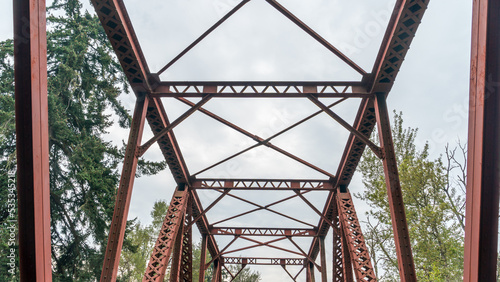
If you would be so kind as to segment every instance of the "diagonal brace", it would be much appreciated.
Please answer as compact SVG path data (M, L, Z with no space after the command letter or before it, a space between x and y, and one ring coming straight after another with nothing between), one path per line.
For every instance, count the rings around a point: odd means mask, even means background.
M137 150L138 157L142 156L150 147L153 144L161 138L168 133L175 127L199 109L203 105L209 101L212 98L213 94L209 94L204 97L190 109L183 114L159 132L153 137L141 146Z
M285 8L275 0L265 0L285 16L297 25L321 44L337 56L355 70L362 75L366 75L366 72L359 66L350 59L326 40L299 19L292 13Z
M383 157L382 151L380 147L379 147L348 123L321 102L320 102L318 98L313 95L309 95L309 99L320 108L327 114L335 120L342 126L348 130L368 146L370 147L377 157L382 159Z

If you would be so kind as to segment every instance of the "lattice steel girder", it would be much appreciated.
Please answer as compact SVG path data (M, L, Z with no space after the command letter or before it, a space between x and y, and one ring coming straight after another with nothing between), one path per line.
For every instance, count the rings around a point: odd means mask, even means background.
M233 264L266 265L298 265L303 266L307 260L303 258L275 258L253 257L227 257L223 257L224 264Z
M143 281L162 281L174 246L175 241L182 229L184 217L188 203L189 194L187 187L178 187L174 193L162 226L146 270ZM182 238L178 243L182 245Z
M45 0L20 0L13 3L14 13L14 55L15 99L17 177L14 181L14 171L9 172L8 186L1 189L12 189L17 180L17 216L19 247L19 266L21 281L52 281L51 260L50 202L49 159L49 140L47 86L47 52ZM15 229L15 218L9 218L10 223ZM7 226L1 226L4 231ZM13 252L13 246L8 248ZM9 203L13 199L9 197Z
M305 97L311 94L326 98L341 98L371 98L372 96L366 89L366 84L362 82L351 81L311 82L279 81L281 82L267 81L244 82L232 81L207 81L203 82L161 82L155 87L150 95L153 97L202 97L210 93L213 97L236 98L282 98Z
M190 196L189 198L185 216L183 233L182 244L181 258L180 271L180 281L193 282L193 268L192 245L192 201Z
M293 190L297 189L302 190L311 190L326 191L333 190L331 183L326 180L291 180L281 179L283 180L275 179L197 179L192 181L191 189L216 189L229 188L233 190L255 190L259 189L268 190Z
M115 281L116 279L120 256L122 248L128 214L138 160L136 153L137 149L140 144L144 127L146 111L149 103L149 99L143 96L138 98L136 102L132 123L125 155L124 164L122 170L121 178L116 197L115 206L108 239L101 276L101 281Z
M482 0L475 0L473 6L473 12L470 93L467 172L466 213L464 259L464 281L468 282L477 281L497 281L498 216L499 212L500 167L500 96L498 83L500 79L500 66L499 62L500 54L500 24L498 20L500 16L500 1Z
M136 96L140 96L151 92L152 87L156 87L157 82L151 75L143 54L130 21L129 17L122 1L120 0L92 0L95 10L108 37L127 78ZM188 184L189 174L173 133L169 133L161 138L158 143L177 184ZM146 118L154 134L158 133L168 125L168 119L160 99L151 99Z
M397 255L401 281L416 281L415 267L414 265L408 228L406 220L406 216L398 171L398 166L396 158L389 119L388 109L386 103L386 98L384 93L377 93L375 106L379 137L384 156L383 163L388 197L388 201L390 210L396 250Z
M265 228L243 227L236 228L230 227L211 227L210 230L210 234L215 235L231 235L262 236L288 236L307 237L311 237L316 236L316 229L295 228Z
M375 281L376 278L362 231L352 199L351 194L348 192L337 193L337 203L339 211L339 216L342 230L343 230L347 242L347 246L350 252L351 261L357 281Z
M383 90L388 92L392 87L404 59L417 30L429 2L429 0L399 0L397 1L372 72L367 88L371 94L375 90L379 91ZM350 182L366 146L364 143L352 134L350 134L349 138L337 171L334 187L341 185L348 186ZM376 120L374 112L373 99L362 99L353 127L367 137L370 136L374 128ZM321 236L326 235L329 229L329 224L321 218L318 228L318 234ZM331 192L326 204L324 214L327 215L332 215L332 201L335 193ZM314 239L311 246L310 255L315 258L319 252L319 241Z

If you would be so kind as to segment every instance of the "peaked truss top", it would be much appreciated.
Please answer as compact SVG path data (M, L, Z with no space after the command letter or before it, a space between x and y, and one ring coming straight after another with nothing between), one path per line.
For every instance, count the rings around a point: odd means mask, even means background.
M142 155L152 144L157 143L179 188L176 193L185 193L190 199L191 215L201 234L207 238L207 247L213 258L224 258L223 263L282 265L304 264L308 261L315 264L315 260L322 248L322 240L330 228L339 229L333 222L338 215L338 205L344 205L345 213L352 213L348 197L339 202L338 193L348 193L347 189L366 146L382 159L387 157L385 148L381 148L369 140L377 119L377 98L388 96L430 0L397 0L374 65L370 73L365 71L351 59L275 0L266 0L269 4L358 73L362 75L362 80L356 81L162 81L159 76L229 18L251 0L242 1L156 73L151 73L140 46L122 0L91 0L131 86L138 99L148 99L145 116L154 134L153 138L139 146L136 151L137 156ZM305 97L319 107L318 112L265 139L249 132L203 107L211 98L280 98ZM194 174L189 172L173 131L175 127L197 111L235 130L253 140L255 144L212 165ZM326 113L350 133L336 173L325 170L271 143L272 139L319 114ZM259 146L267 147L322 174L324 179L280 179L280 175L276 175L276 179L236 179L198 178L197 175ZM259 211L265 211L293 221L300 226L291 228L226 226L229 221ZM207 214L218 202L228 198L251 205L254 209L239 214L228 215L216 222L209 222ZM292 198L301 199L318 217L318 223L302 221L272 207ZM280 199L270 204L262 204L235 194L235 190L284 191L294 192L293 196ZM294 254L297 258L236 258L225 255L259 247L269 247ZM350 124L330 108L347 99L359 99L359 106L354 122ZM169 120L161 100L166 97L173 98L191 107L174 121ZM318 208L303 195L309 193L327 193L325 205ZM197 192L204 189L220 194L204 208ZM294 236L312 238L309 250L302 250L293 240ZM220 250L215 236L236 236L224 249ZM250 246L229 250L229 246L238 239L252 242ZM290 240L297 250L288 250L280 247L275 243L282 240ZM325 105L319 98L340 98L332 105ZM263 242L253 238L273 235L278 238ZM357 224L355 219L340 216L341 221ZM203 98L196 103L187 99L193 97Z

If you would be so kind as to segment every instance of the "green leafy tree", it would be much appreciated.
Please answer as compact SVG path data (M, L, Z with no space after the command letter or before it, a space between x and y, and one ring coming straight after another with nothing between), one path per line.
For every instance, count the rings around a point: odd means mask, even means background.
M142 281L149 259L163 222L166 213L169 205L164 201L158 201L154 203L153 210L151 211L152 223L149 225L144 226L137 219L131 220L127 223L126 235L125 238L119 266L119 281Z
M415 144L417 129L403 127L402 113L395 114L392 131L407 219L415 263L417 277L418 281L461 281L463 264L463 227L465 168L457 157L457 151L446 149L447 163L443 163L441 158L432 160L429 156L429 145L425 144L423 149L418 149ZM365 188L363 192L355 195L369 205L370 209L367 213L368 218L365 231L366 240L372 254L374 266L380 280L387 281L398 281L399 279L387 193L382 163L371 151L367 150L363 156L359 169L361 171ZM462 175L454 175L456 167L461 171ZM460 151L465 152L465 147L459 144ZM454 181L458 177L459 182Z
M261 281L261 277L260 273L256 271L252 271L250 268L246 267L241 270L241 272L231 281L236 282L256 282ZM241 266L237 265L229 265L228 268L231 272L233 275L239 272L237 271L240 271L241 267ZM225 275L228 276L230 275Z
M56 0L47 8L48 72L49 141L50 160L52 261L54 281L91 281L99 279L119 178L119 165L123 160L124 144L114 145L103 139L116 119L120 126L125 128L130 125L130 116L118 98L121 93L127 92L126 80L97 16L82 10L82 4L77 0ZM0 43L0 181L3 187L7 180L5 172L15 167L15 143L13 49L12 39ZM149 163L141 160L138 174L154 174L165 167L165 163ZM0 226L5 226L7 218L7 198L3 196L6 191L1 188L0 207ZM5 277L4 264L2 263L0 274L0 280L7 281L11 277ZM2 255L5 251L5 236L0 235Z

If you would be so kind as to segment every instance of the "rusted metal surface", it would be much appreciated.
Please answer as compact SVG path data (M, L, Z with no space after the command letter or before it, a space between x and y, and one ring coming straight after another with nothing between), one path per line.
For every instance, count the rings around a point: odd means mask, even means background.
M401 281L416 281L416 276L411 247L411 243L409 233L400 182L399 179L398 166L395 153L390 124L390 120L388 110L386 103L386 98L384 93L377 93L375 105L379 137L384 156L383 160L384 171L388 197L388 202L390 210L396 250Z
M211 92L215 98L294 98L307 97L310 93L324 98L328 97L333 98L337 97L354 98L369 98L373 96L366 90L367 85L363 82L351 81L333 81L329 82L285 81L276 82L272 81L247 82L229 81L201 81L197 82L159 82L150 95L153 97L202 97ZM205 89L211 89L209 92Z
M333 190L328 180L310 180L264 179L197 179L192 181L192 189L214 189L229 188L232 190L294 190L298 187L292 187L293 183L297 183L300 190L311 190L324 191ZM230 183L229 187L226 183Z
M345 222L357 219L338 212L338 207L351 215L353 210L344 210L348 206L337 207L337 188L348 186L366 145L370 146L379 157L385 157L388 142L382 142L382 149L369 140L376 121L374 98L387 95L391 88L428 4L428 0L397 1L372 72L367 73L275 0L266 1L363 76L360 81L303 82L299 81L270 82L234 81L205 81L181 82L161 81L158 75L173 64L249 1L242 1L218 22L211 27L156 74L151 74L148 68L122 1L118 0L93 0L97 12L135 93L140 97L147 95L150 99L146 117L155 136L138 149L136 156L142 155L154 142L158 144L178 185L185 188L193 203L184 205L193 209L187 214L181 213L179 220L185 222L178 227L177 235L169 239L169 247L162 249L170 258L173 238L178 239L177 250L173 260L174 270L170 280L188 280L194 277L183 278L185 274L193 271L183 266L189 253L190 232L193 225L197 226L203 238L203 252L209 251L212 256L212 262L202 264L203 271L213 262L215 267L213 281L221 281L226 255L232 253L249 249L266 247L280 250L305 258L304 267L294 276L281 264L292 280L296 281L299 274L305 269L307 281L314 281L314 268L320 272L322 281L326 279L325 249L322 240L332 227L334 234L333 281L352 281L353 265L357 276L364 275L372 279L373 269L360 262L360 258L370 258L366 250L353 249L358 242L353 242L353 238L362 235L360 230L353 231L352 226L348 228ZM202 107L211 97L218 98L239 97L272 98L302 97L310 99L322 109L265 139L251 133ZM191 175L188 170L172 129L196 110L254 140L255 144ZM318 115L324 111L351 132L336 174L331 173L270 143L273 139ZM196 176L253 149L263 145L325 175L327 180L251 179L197 179ZM218 226L223 223L259 211L269 212L308 227L304 228L242 227ZM209 222L205 214L224 198L229 198L253 205L253 209L234 215L227 213L226 217L215 222ZM292 199L300 199L319 216L319 223L313 224L299 219L277 210L273 206ZM243 193L247 190L293 190L297 194L265 205L255 201L251 201L231 190ZM362 98L354 123L350 124L336 114L330 108L350 98ZM173 97L192 108L170 124L162 102L161 97ZM329 191L325 206L317 207L302 194L316 191ZM208 189L222 193L204 208L197 193L202 189ZM304 251L294 242L293 237L312 237L310 249ZM220 251L215 236L230 235L236 237ZM230 248L236 240L246 240L255 244L242 248ZM288 239L298 250L280 248L276 243ZM321 97L336 97L341 99L329 105L318 102ZM267 241L255 240L255 236L274 236L278 239ZM185 97L202 97L202 101L195 104ZM155 276L163 271L169 258L161 267L152 272ZM393 176L398 171L393 167L385 172ZM321 252L321 266L314 262ZM203 275L197 278L202 281ZM341 229L340 222L344 222Z
M202 235L201 246L200 264L199 273L199 282L204 282L204 280L206 268L205 263L206 265L206 254L207 248L208 236L206 235Z
M192 207L191 198L189 198L188 203L186 210L184 225L184 231L182 235L182 249L181 256L180 273L180 277L179 281L192 282L193 280L193 275L192 273L193 269L192 234L192 220L193 222L192 213Z
M464 266L464 281L497 281L498 216L499 212L500 167L500 135L500 101L498 85L500 78L499 54L500 44L500 24L498 20L500 13L500 5L499 1L475 0L473 4L472 43L470 89L468 153L467 164L466 218L465 231Z
M101 276L101 281L115 281L116 279L120 256L124 238L127 219L138 160L136 154L137 149L140 144L142 136L145 121L145 117L149 99L142 97L137 100L135 108L129 137L119 186L116 197L115 207L110 229Z
M300 229L286 228L258 228L248 227L244 228L240 227L237 228L233 227L212 227L210 230L210 234L215 235L236 235L259 236L287 236L308 237L312 237L317 235L315 229L308 229L304 228Z
M376 281L376 277L373 268L363 234L362 233L360 223L357 216L352 199L351 194L348 192L341 192L337 193L337 203L339 211L339 215L342 229L345 235L347 246L351 257L351 261L357 281Z
M175 190L161 229L146 270L143 281L162 281L175 244L181 247L182 243L182 229L184 217L188 203L188 198L189 196L187 187L182 187ZM180 254L176 255L180 258ZM180 240L177 239L179 236Z
M223 256L224 264L239 264L262 265L304 265L306 260L302 258L269 258L261 257L263 258L255 257L227 257Z
M22 0L14 2L14 55L16 139L17 167L17 184L19 259L19 269L21 281L52 281L51 262L50 200L49 165L49 142L48 119L47 84L47 50L45 0Z
M428 0L421 0L411 1L399 0L397 1L372 72L367 78L368 83L367 88L369 92L379 91L383 90L389 92L402 65L404 59L422 19L429 2ZM351 134L348 140L336 174L336 178L333 186L338 187L342 185L348 186L359 162L366 146L360 139ZM362 100L356 117L353 126L357 131L368 137L370 136L376 123L375 112L372 99L367 98ZM327 234L330 226L323 219L318 226L319 235ZM324 212L325 215L332 214L333 193L330 193ZM314 240L311 247L310 255L315 258L319 252L319 240Z

